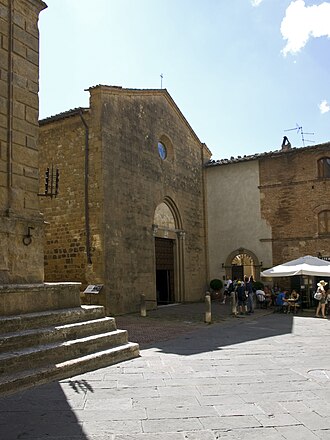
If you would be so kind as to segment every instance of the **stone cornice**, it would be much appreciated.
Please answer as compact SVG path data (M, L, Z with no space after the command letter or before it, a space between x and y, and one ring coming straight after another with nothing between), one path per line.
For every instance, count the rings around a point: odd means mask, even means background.
M41 0L18 0L23 3L30 7L32 6L33 7L39 12L47 8L48 7L46 3Z

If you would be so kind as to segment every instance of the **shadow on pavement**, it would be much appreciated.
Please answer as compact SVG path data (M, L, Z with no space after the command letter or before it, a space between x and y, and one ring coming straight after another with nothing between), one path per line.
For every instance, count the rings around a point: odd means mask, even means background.
M59 383L55 382L41 386L0 399L0 440L11 440L24 439L28 440L61 439L88 440L81 427L73 410L83 408L85 395L87 388L91 392L89 384L85 381L81 383L77 383L78 381L69 385L76 391L70 399L66 396Z
M169 340L158 343L149 344L146 348L156 347L162 352L188 356L203 353L221 350L225 347L237 344L288 334L292 332L294 315L276 314L269 314L253 319L237 318L224 324L214 324L194 331L188 334L182 335L174 340Z
M137 314L116 317L117 327L128 330L129 340L139 343L141 349L154 347L166 352L186 355L218 350L225 346L291 333L295 314L273 313L274 309L256 309L253 315L235 317L231 315L230 304L226 305L217 302L212 304L212 325L204 323L205 313L205 307L204 303L184 304L179 304L168 307L162 307L149 311L147 317L142 317ZM314 311L299 313L299 317L311 317Z

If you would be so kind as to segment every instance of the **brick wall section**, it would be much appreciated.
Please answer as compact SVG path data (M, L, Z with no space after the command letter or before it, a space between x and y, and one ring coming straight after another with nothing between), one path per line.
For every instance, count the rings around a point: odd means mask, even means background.
M98 148L98 143L90 131L89 177L90 181L90 208L91 244L94 263L93 267L88 265L86 250L85 194L85 128L79 114L40 126L40 147L42 152L39 162L41 175L40 192L44 192L44 177L47 166L59 169L59 193L57 197L42 197L40 204L47 224L45 230L45 281L67 281L82 282L84 286L87 284L88 274L91 269L93 282L100 282L101 276L98 272L103 262L99 255L101 249L99 224L102 196L100 191L99 172L100 157L95 161L95 148ZM90 126L90 117L85 111L83 115L86 123Z
M43 280L43 227L39 208L38 193L38 94L39 72L39 34L37 25L39 12L46 6L43 2L36 0L0 0L0 162L0 241L1 253L0 262L0 282L6 283L19 282L39 282ZM27 233L28 227L32 227L33 238L29 246L25 246L22 242L23 236Z
M318 212L323 206L330 210L330 179L318 179L317 160L322 157L330 157L330 143L312 147L288 150L280 154L266 156L259 161L260 169L260 185L261 207L262 214L272 227L273 251L273 261L274 265L305 255L317 255L319 251L324 255L330 255L330 236L318 235Z
M47 280L80 281L84 284L104 283L102 294L92 300L106 305L108 313L116 314L138 310L141 292L149 299L156 299L155 276L155 240L152 229L156 207L167 197L178 207L185 232L184 266L185 292L182 299L189 301L199 300L204 295L206 284L206 250L202 164L209 159L209 152L199 141L165 90L161 91L135 91L113 87L99 86L90 90L91 98L87 119L90 131L89 144L90 149L89 204L91 219L92 265L86 265L86 258L83 201L83 149L84 141L83 128L78 116L41 122L40 147L42 151L40 167L44 167L53 160L60 169L60 193L57 199L41 201L45 219L49 224L46 231L45 270ZM173 149L167 160L162 161L158 154L157 143L164 134L170 139ZM74 238L78 239L76 247L71 246L72 253L67 243L72 243Z

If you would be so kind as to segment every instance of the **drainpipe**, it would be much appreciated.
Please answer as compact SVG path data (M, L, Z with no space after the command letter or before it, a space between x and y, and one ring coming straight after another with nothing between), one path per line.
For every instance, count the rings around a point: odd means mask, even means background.
M9 215L11 210L12 204L12 157L13 135L13 18L14 0L10 0L8 4L8 61L7 84L7 94L8 98L7 103L7 187L8 191L7 200L7 214Z
M204 227L204 241L205 263L205 272L206 280L208 283L209 277L209 263L208 240L208 227L207 204L207 192L206 171L204 159L204 148L205 144L203 143L201 146L201 161L202 179L202 183L203 205Z
M89 207L89 148L89 128L83 116L82 108L79 113L79 114L85 129L85 173L84 180L85 186L84 184L85 207L85 222L86 244L86 249L87 263L92 264L91 254L90 235Z

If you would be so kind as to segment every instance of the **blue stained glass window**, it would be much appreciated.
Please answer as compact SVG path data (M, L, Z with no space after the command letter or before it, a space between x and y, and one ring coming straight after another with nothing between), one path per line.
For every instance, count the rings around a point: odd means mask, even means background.
M158 142L158 151L159 155L162 160L165 160L167 156L167 150L165 146L162 142Z

